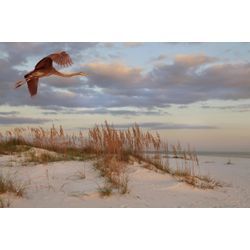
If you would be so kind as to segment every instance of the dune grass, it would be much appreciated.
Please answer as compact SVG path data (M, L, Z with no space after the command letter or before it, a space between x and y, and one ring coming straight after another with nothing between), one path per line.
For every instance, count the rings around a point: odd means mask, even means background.
M11 153L15 153L24 152L31 148L30 147L30 146L23 144L23 142L18 140L12 139L8 141L0 141L0 154L6 155Z
M23 197L25 189L24 185L17 184L13 179L8 176L3 176L1 173L0 176L0 195L6 193L12 193L19 197Z
M121 130L116 129L106 121L103 125L97 125L89 129L85 134L81 131L77 134L66 134L61 125L58 129L53 125L51 129L35 128L16 128L0 134L0 153L11 153L28 151L26 161L29 162L44 164L55 161L97 159L95 167L106 180L113 189L117 189L119 193L124 194L129 192L128 185L129 180L126 171L126 166L129 164L132 157L145 167L158 170L164 173L169 174L178 180L198 188L213 188L221 185L209 177L199 176L199 161L196 152L188 145L187 149L183 148L179 142L175 145L168 145L168 143L162 140L157 132L154 134L148 131L144 131L136 124L127 129ZM48 150L38 155L29 150L34 147ZM175 159L175 166L170 164L170 159ZM51 155L51 151L55 153Z
M9 200L4 199L0 197L0 208L9 208L10 206L11 205Z
M111 157L108 157L100 158L95 164L96 169L100 171L100 175L105 178L106 182L109 183L109 188L112 188L117 189L120 194L124 194L129 192L128 187L128 176L126 173L126 163L119 160L114 156Z
M39 164L48 164L49 162L53 162L60 161L64 160L63 156L58 155L51 152L50 151L46 152L37 153L34 151L29 151L25 153L25 162L27 162Z
M112 186L108 183L106 182L103 186L99 186L98 189L98 191L101 197L107 197L111 195L112 195L113 190Z

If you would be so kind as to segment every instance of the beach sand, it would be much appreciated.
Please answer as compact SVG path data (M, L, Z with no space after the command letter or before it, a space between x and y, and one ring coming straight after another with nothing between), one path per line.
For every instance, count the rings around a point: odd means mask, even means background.
M221 183L223 187L217 187L214 189L198 189L178 180L167 174L143 168L139 163L130 164L127 169L129 179L128 183L129 193L122 195L116 192L107 197L101 197L98 188L104 186L105 180L94 167L94 161L62 161L43 164L22 166L20 160L17 156L3 155L0 158L0 173L14 180L16 183L23 184L25 188L24 197L17 197L10 193L0 195L1 199L9 203L10 207L119 207L226 207L250 207L250 159L244 158L231 158L231 165L226 164L229 158L218 156L199 156L200 165L199 170L201 174L208 175ZM175 160L171 159L169 164L174 164Z

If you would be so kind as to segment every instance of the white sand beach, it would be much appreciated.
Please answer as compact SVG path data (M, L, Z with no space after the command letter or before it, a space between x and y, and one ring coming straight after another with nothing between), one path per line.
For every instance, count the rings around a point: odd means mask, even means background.
M98 189L104 185L105 180L94 167L94 161L65 161L51 162L47 164L29 165L23 166L20 158L15 155L0 155L0 172L3 176L7 176L24 187L24 193L23 197L18 197L10 193L0 195L2 200L11 207L121 207L224 207L250 207L250 159L236 157L231 159L231 164L226 164L229 158L222 156L199 156L201 174L208 175L221 183L223 187L217 187L213 189L199 189L177 180L168 174L155 171L144 168L138 163L130 164L126 169L128 176L128 186L129 192L123 195L116 192L107 197L101 197ZM169 164L174 164L175 159L171 159Z

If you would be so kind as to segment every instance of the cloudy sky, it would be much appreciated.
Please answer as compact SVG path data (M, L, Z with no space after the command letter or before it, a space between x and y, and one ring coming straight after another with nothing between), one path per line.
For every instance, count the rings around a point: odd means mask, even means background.
M97 123L102 123L106 120L120 128L124 128L136 122L145 129L159 131L162 136L172 142L179 141L185 144L190 143L199 150L240 151L250 151L250 43L0 43L0 129L4 130L9 128L25 126L38 126L49 127L53 124L57 125L62 124L66 130L72 131L90 127ZM40 80L39 85L38 96L30 98L26 85L18 89L13 89L16 81L22 79L24 74L32 70L37 62L46 55L65 49L71 56L75 64L69 68L54 67L62 71L83 71L89 73L89 77L60 78L56 77L44 78Z

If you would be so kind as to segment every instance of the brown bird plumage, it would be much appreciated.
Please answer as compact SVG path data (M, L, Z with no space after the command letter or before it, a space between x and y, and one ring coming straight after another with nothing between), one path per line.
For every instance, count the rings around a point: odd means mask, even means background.
M28 88L31 96L33 96L37 94L38 84L39 78L45 77L47 76L54 75L63 77L82 76L87 76L87 74L82 72L68 73L63 73L56 70L53 66L53 62L54 62L59 65L65 67L67 67L73 64L73 63L69 55L64 51L60 52L57 52L49 55L41 60L36 64L35 69L24 76L25 80L21 80L16 83L15 88L17 88L21 86L27 82Z

